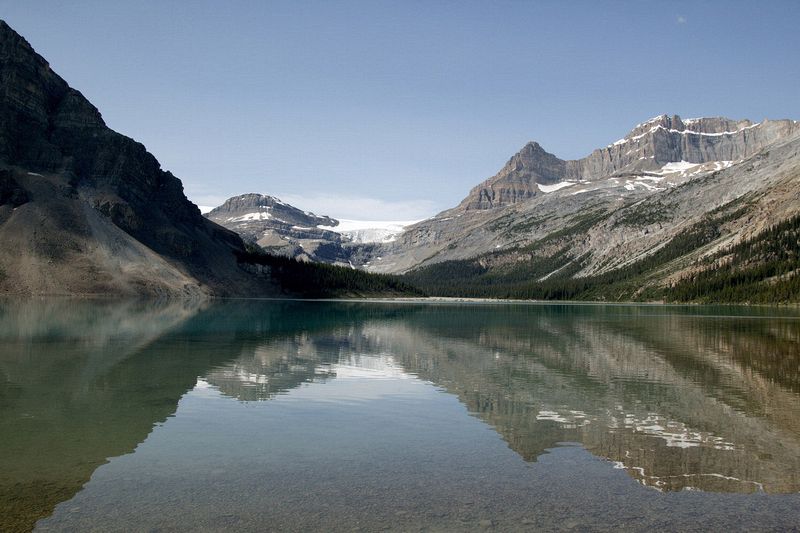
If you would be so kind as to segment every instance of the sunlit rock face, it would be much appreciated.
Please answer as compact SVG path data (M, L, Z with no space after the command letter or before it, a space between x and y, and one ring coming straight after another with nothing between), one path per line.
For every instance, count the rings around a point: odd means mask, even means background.
M749 120L733 120L721 117L701 118L683 120L678 116L661 115L636 126L627 136L605 147L595 150L584 159L565 161L547 152L537 143L531 142L511 158L499 173L474 188L458 207L466 210L498 208L525 201L541 192L551 192L547 186L562 182L589 182L617 174L621 175L657 171L670 163L686 163L699 164L724 161L738 161L750 157L770 144L789 137L800 130L800 126L794 120L767 120L755 124Z

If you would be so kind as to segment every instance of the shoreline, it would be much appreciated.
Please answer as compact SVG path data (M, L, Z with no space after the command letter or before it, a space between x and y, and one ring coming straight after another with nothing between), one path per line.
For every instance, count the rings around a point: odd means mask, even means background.
M464 304L477 305L481 304L494 305L553 305L608 306L689 307L722 306L734 307L800 309L800 302L760 303L734 302L716 302L708 303L686 302L642 301L555 300L538 300L464 297L376 296L347 296L323 298L308 298L289 296L250 297L246 296L189 296L143 295L87 294L0 294L0 302L57 299L108 301L181 301L204 302L242 300L240 301L288 301L311 302L344 302L402 304Z

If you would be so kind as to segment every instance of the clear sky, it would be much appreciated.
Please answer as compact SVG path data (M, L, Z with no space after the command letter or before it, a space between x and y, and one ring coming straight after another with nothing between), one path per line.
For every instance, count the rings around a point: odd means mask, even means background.
M78 1L0 0L0 16L24 36L58 73L98 107L110 127L145 144L166 168L182 179L188 197L201 205L218 205L227 197L251 191L275 195L304 209L345 218L412 220L457 204L474 185L496 173L512 155L531 139L562 158L578 158L625 135L636 124L661 113L739 118L800 118L800 1L482 1L269 1L87 0Z

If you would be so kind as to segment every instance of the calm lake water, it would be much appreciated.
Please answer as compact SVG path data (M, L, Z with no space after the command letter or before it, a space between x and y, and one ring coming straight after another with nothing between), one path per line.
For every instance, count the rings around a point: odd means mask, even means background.
M399 530L719 530L723 529L786 530L800 527L800 315L797 311L765 308L568 305L341 303L332 302L228 301L213 303L41 300L0 306L0 531Z

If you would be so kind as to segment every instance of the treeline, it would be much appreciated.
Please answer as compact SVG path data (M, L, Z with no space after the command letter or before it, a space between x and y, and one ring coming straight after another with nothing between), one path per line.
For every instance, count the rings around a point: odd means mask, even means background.
M709 217L676 236L654 253L631 264L596 276L573 278L575 274L584 268L590 260L589 256L570 257L569 247L565 246L550 256L541 257L533 256L527 260L492 269L482 266L492 254L475 259L447 261L419 269L406 275L406 279L431 295L526 299L561 300L612 300L655 299L661 296L651 291L642 291L647 275L667 263L711 242L719 236L722 220ZM551 273L548 279L538 280Z
M692 276L683 280L666 291L667 299L675 301L727 302L775 303L780 302L800 302L800 234L800 216L796 216L765 231L727 250L721 251L704 261L703 270Z
M800 302L800 282L798 258L800 227L800 217L795 217L727 251L716 255L700 266L708 269L671 287L659 286L656 282L667 264L711 243L721 235L721 228L732 216L713 214L677 235L657 251L629 265L598 275L578 278L572 277L588 264L589 256L570 257L567 246L547 257L533 257L528 260L493 268L482 266L495 263L491 254L474 259L447 261L419 269L406 275L405 279L430 295L497 298L555 300L591 300L614 301L648 300L722 302ZM710 268L712 263L724 255L729 256L727 264L719 268ZM548 279L538 280L552 272Z
M241 264L265 267L264 274L289 294L310 298L402 295L551 300L589 300L606 301L661 300L673 302L738 302L761 303L800 302L800 216L787 220L736 246L719 252L697 264L697 273L669 287L657 283L670 263L717 240L722 234L721 226L732 217L712 214L676 236L655 252L626 266L599 275L575 278L575 274L584 269L591 259L588 255L573 257L568 242L548 256L536 256L531 248L510 252L530 257L521 261L508 260L509 252L494 252L474 259L446 261L421 268L401 276L372 274L359 270L325 264L301 262L287 257L271 255L252 247L238 257Z
M360 270L320 263L303 262L290 258L268 254L251 245L246 252L237 254L237 261L252 271L259 270L289 295L306 298L356 297L363 296L422 296L422 292L398 276L368 273Z

